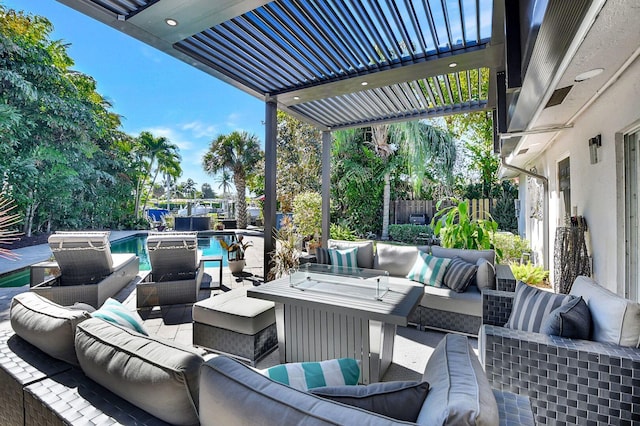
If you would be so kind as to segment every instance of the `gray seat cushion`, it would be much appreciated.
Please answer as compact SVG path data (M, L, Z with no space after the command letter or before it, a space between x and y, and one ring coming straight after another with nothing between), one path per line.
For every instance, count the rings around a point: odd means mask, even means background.
M345 249L356 247L358 248L357 257L358 267L368 269L372 269L374 264L374 260L373 241L368 240L366 241L353 241L331 240L328 240L328 248Z
M269 326L275 323L275 306L274 302L247 297L246 288L238 288L230 291L198 302L193 305L193 321L229 330L248 335L254 335Z
M454 334L447 334L435 349L427 364L423 379L430 384L430 389L418 418L417 423L424 425L441 425L445 424L458 425L499 425L499 419L498 406L491 387L477 358L470 346L466 337Z
M81 368L88 377L128 401L153 415L171 424L186 425L198 424L199 371L204 360L191 348L142 334L96 318L85 321L77 327L75 345Z
M276 382L239 362L220 355L208 361L202 367L200 378L200 421L203 426L216 425L342 425L354 424L365 425L382 425L407 424L392 421L392 419L354 407L346 406Z
M585 300L589 309L593 323L592 337L594 341L632 347L638 347L640 340L640 304L626 299L607 290L589 278L580 275L574 282L570 294L581 297Z
M10 321L13 329L17 335L49 355L74 365L79 365L74 346L74 339L77 325L91 317L87 310L65 308L33 292L26 292L17 295L13 298L10 310Z
M481 293L476 286L469 286L466 291L462 293L458 293L451 289L446 287L438 288L425 285L424 290L425 293L421 300L420 305L427 308L442 310L456 313L482 317L482 297ZM389 284L399 284L412 285L411 281L405 278L393 277L389 277Z

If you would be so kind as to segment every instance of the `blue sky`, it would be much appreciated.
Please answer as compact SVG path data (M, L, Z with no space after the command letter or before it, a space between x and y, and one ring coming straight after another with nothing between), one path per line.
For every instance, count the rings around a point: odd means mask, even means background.
M216 192L220 192L214 177L209 176L202 170L201 159L215 136L237 130L244 130L257 134L263 146L264 127L261 123L264 118L265 107L263 102L215 78L53 0L0 0L6 7L46 17L54 24L53 40L61 40L70 45L68 51L75 62L74 69L92 76L97 82L99 92L113 103L113 110L124 117L123 130L136 137L143 130L151 131L155 136L165 136L180 147L183 172L179 182L192 178L200 189L202 183L210 183Z

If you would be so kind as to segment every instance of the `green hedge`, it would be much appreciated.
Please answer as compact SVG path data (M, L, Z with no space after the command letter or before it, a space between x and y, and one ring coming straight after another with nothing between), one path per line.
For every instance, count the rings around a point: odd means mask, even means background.
M417 244L416 238L421 237L433 237L433 231L430 225L422 225L403 224L399 225L389 225L389 235L392 240L412 244Z

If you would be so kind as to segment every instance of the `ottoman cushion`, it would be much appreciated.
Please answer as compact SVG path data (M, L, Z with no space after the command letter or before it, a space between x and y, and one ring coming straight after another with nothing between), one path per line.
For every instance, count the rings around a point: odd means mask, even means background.
M275 306L274 302L247 297L245 288L239 288L198 302L193 305L193 321L210 325L248 335L254 335L269 326L275 323Z

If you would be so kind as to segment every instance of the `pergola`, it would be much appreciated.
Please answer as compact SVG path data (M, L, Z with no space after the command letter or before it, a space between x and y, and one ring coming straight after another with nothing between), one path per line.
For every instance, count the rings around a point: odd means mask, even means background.
M507 154L513 150L522 134L512 132L526 132L543 99L541 92L551 86L550 78L559 66L585 16L603 1L525 0L237 0L58 0L75 9L146 43L265 101L265 275L270 252L274 249L273 233L276 214L276 110L280 109L322 130L323 239L329 234L329 174L330 132L339 129L492 109L496 126L494 141L495 151Z

